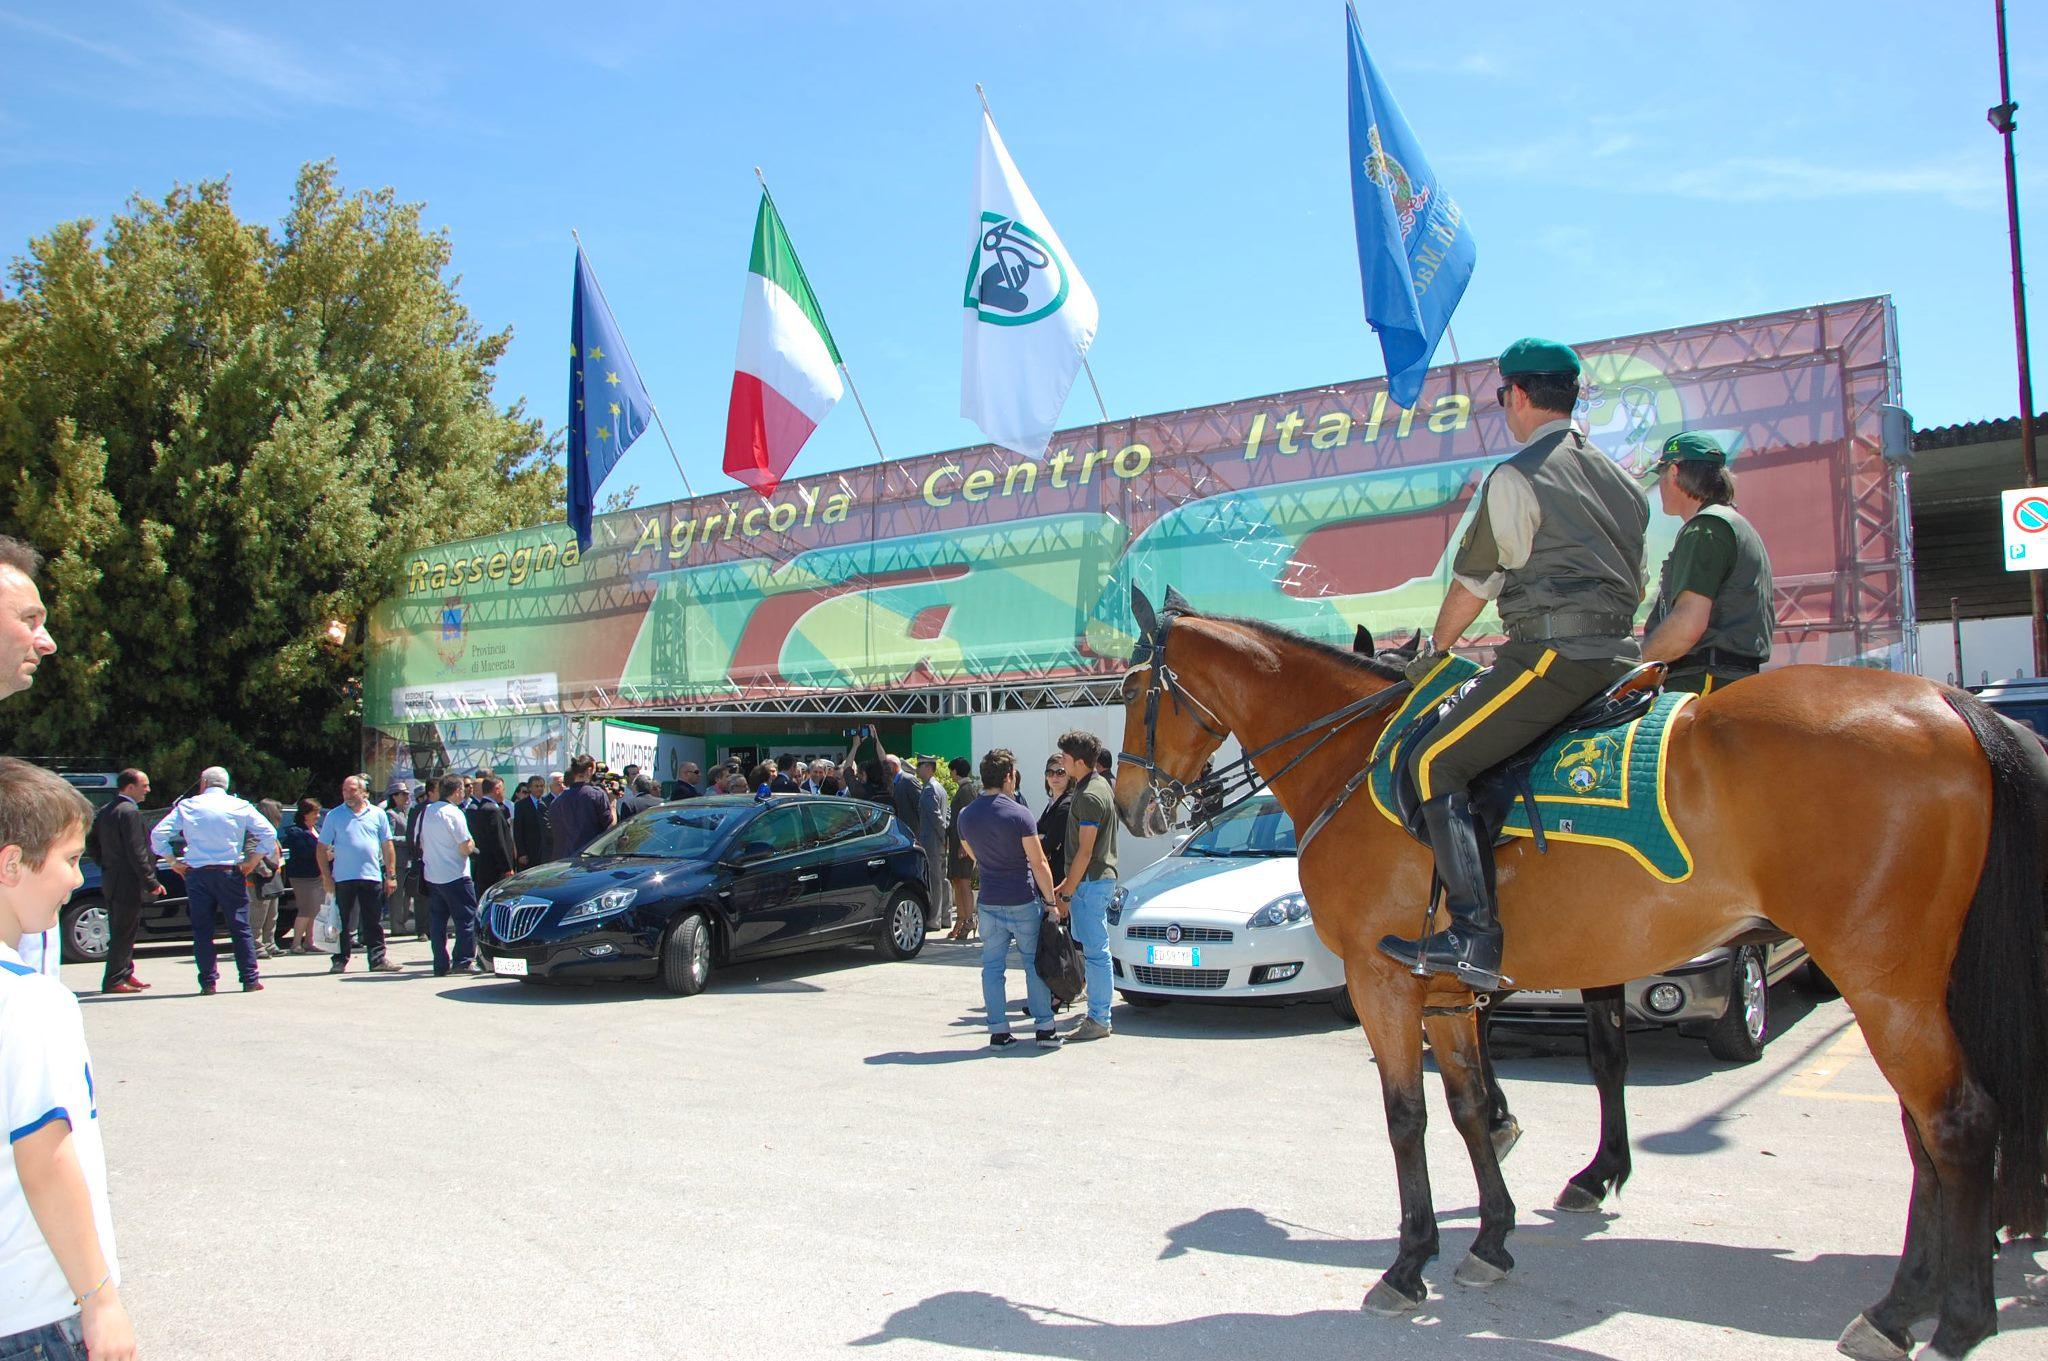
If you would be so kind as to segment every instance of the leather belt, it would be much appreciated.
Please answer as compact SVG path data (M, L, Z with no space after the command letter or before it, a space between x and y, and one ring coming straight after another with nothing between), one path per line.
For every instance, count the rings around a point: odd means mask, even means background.
M1754 674L1760 671L1766 659L1738 653L1723 649L1709 648L1696 650L1685 655L1673 667L1673 671L1700 669Z
M1577 611L1554 611L1540 618L1520 621L1507 625L1507 636L1515 642L1542 642L1575 637L1604 637L1627 636L1633 633L1634 621L1631 615Z

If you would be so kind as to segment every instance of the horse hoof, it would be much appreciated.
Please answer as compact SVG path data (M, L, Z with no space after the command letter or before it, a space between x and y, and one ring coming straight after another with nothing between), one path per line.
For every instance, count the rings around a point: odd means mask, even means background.
M1554 1203L1554 1210L1570 1213L1592 1213L1601 1210L1602 1198L1576 1183L1568 1183Z
M1866 1315L1859 1314L1842 1335L1837 1344L1837 1351L1858 1361L1903 1361L1908 1356L1911 1343L1910 1333L1903 1346L1870 1322Z
M1382 1316L1391 1317L1414 1311L1422 1304L1426 1294L1410 1297L1383 1278L1368 1291L1363 1302L1364 1309Z
M1499 1283L1509 1275L1508 1271L1468 1253L1454 1273L1454 1279L1457 1284L1470 1288L1483 1289Z
M1497 1162L1504 1163L1523 1135L1522 1128L1514 1118L1510 1117L1492 1131L1491 1136Z

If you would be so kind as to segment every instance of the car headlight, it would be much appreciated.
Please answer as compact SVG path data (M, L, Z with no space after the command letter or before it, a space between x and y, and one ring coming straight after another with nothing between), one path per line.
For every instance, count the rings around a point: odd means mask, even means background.
M1310 913L1305 897L1297 891L1275 899L1261 908L1249 918L1246 924L1248 928L1261 928L1288 925L1307 919Z
M1128 891L1125 887L1120 886L1114 890L1106 914L1107 923L1111 925L1119 924L1122 911L1126 903Z
M631 905L637 896L637 889L623 888L607 891L576 905L560 919L562 924L595 919L621 911Z

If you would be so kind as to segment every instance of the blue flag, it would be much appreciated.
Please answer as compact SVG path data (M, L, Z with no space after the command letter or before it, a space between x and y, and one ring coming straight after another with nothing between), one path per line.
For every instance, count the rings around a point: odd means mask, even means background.
M619 460L652 419L653 406L579 244L573 295L567 495L568 520L583 551L590 547L594 496Z
M1430 166L1405 119L1366 51L1355 11L1347 3L1352 194L1366 318L1380 337L1392 400L1411 408L1419 397L1430 360L1469 281L1475 259L1475 245L1460 210Z

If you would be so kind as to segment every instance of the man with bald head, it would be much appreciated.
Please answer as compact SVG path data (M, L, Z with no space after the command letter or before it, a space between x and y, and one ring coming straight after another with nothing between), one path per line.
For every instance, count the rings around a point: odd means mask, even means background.
M218 969L214 934L218 920L226 919L243 992L262 991L251 927L245 877L260 858L277 853L277 828L250 803L231 794L229 771L212 765L200 773L200 793L178 802L150 834L151 849L159 857L173 857L173 838L183 837L183 852L171 861L187 886L195 958L201 995L215 994Z
M319 856L326 888L336 901L340 919L340 939L329 972L344 973L351 953L350 931L359 927L371 973L400 972L400 966L387 960L382 918L388 894L397 889L397 864L393 832L387 812L368 800L365 779L352 774L342 782L342 804L326 811L321 823Z
M47 627L47 612L35 579L43 561L40 552L12 536L0 535L0 700L29 690L42 659L57 651ZM23 963L43 973L55 974L60 959L59 928L53 925L48 931L23 937L20 948Z

